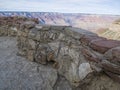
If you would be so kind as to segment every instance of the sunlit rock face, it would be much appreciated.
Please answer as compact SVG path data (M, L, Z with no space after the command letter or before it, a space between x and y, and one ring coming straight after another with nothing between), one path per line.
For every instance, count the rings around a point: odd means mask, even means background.
M119 51L120 41L110 40L97 36L98 35L78 28L74 28L69 26L61 26L41 25L37 24L33 21L28 20L19 25L16 32L17 42L18 53L17 54L21 56L26 58L27 60L31 62L35 62L46 67L50 66L55 69L58 75L59 76L55 76L55 78L49 79L51 76L46 79L51 80L52 84L50 90L59 90L60 88L63 90L80 90L78 89L85 90L118 90L120 86L120 72ZM55 73L52 75L56 75ZM0 30L3 31L3 29Z

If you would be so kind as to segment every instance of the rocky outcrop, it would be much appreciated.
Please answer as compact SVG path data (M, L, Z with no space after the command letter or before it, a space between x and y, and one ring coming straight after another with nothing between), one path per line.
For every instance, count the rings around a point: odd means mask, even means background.
M11 37L2 36L1 38L0 36L0 90L32 90L53 90L54 85L55 86L57 78L58 78L57 71L58 70L56 70L50 66L39 65L39 64L31 62L22 57L16 55L17 52L16 39L17 38ZM67 83L66 84L67 86Z
M35 24L39 23L38 19L33 18L19 17L15 16L17 17L0 17L0 36L16 36L18 28L20 28L20 25L24 23L26 21L33 21L34 25Z
M110 72L118 76L119 78L119 64L115 64L115 65L107 60L110 58L108 52L112 53L113 50L111 50L120 46L120 41L108 40L104 38L100 37L99 37L95 34L91 33L87 31L81 31L79 29L65 26L55 26L37 25L30 29L27 28L28 25L26 24L27 23L23 24L18 32L18 44L19 54L26 57L28 60L37 62L43 64L47 64L52 63L53 67L55 67L61 75L65 77L73 86L79 86L82 81L83 84L87 76L98 70L95 70L99 68L105 72ZM100 64L100 67L99 65L94 68L95 66L88 61L92 61L96 63L96 64ZM116 63L119 59L119 55L116 54L116 59L117 57ZM109 56L106 59L105 55L108 54L107 56ZM79 32L80 33L76 32L75 31L79 30ZM93 77L89 77L90 80ZM118 53L119 53L119 51L115 52ZM114 54L111 55L115 56ZM98 72L100 72L99 69ZM109 74L110 76L112 75L110 74Z
M18 55L22 56L26 58L30 61L32 61L47 66L51 66L57 70L59 76L58 79L60 82L56 81L56 83L54 87L55 90L60 90L58 89L64 87L64 89L63 90L71 89L72 90L76 90L80 89L85 90L118 90L120 86L120 73L119 68L120 70L120 64L119 59L120 59L119 55L119 51L120 41L109 40L105 38L99 37L95 34L87 31L76 28L74 28L67 26L52 26L35 24L35 23L31 21L27 21L23 23L22 23L17 30L17 39ZM67 89L65 89L65 85L66 85ZM66 84L64 85L62 83Z

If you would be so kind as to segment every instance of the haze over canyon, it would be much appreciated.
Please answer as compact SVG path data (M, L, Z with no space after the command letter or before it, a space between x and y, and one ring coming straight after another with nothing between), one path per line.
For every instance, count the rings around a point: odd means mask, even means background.
M110 27L111 24L116 20L120 18L120 16L118 15L108 15L100 14L102 15L95 14L91 14L75 13L59 13L55 12L57 13L53 12L55 13L51 12L0 12L0 16L21 16L34 18L38 18L41 25L42 24L55 25L59 25L63 26L61 25L76 27L87 30L91 31L95 33L101 29Z

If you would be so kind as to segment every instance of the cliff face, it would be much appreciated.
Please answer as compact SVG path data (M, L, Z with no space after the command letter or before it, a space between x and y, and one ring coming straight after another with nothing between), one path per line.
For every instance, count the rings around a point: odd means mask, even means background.
M80 29L67 26L54 26L42 25L36 24L33 20L29 20L25 22L23 22L17 26L16 32L18 52L18 55L25 57L27 60L38 63L41 65L43 64L46 67L51 66L51 67L56 69L57 73L57 74L56 79L52 77L46 79L49 81L49 79L52 80L48 83L51 83L49 89L50 87L50 90L54 89L55 90L80 90L78 89L85 90L119 90L120 86L120 41L110 40L108 40L105 38L100 37L93 33L83 30ZM8 28L6 32L9 32L9 28L11 28L11 26L7 26L7 18L3 20L6 21L6 24L1 24L0 28L1 27L3 29L0 29L1 36L5 36L4 35L3 33L5 29L3 26L7 27ZM48 77L51 73L47 73ZM41 89L45 90L44 88Z

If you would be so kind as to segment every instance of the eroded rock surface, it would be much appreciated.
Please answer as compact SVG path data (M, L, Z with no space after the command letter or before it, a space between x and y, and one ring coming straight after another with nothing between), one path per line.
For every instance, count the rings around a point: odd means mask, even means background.
M5 37L0 37L0 90L53 90L53 87L56 82L57 78L57 71L51 67L49 66L40 65L36 63L30 62L24 58L21 57L16 55L17 51L16 43L16 39L15 38Z
M80 29L67 26L59 26L39 25L34 23L36 22L33 21L29 21L29 20L19 25L16 35L17 37L17 49L18 47L17 55L20 55L19 56L15 56L16 51L13 53L9 53L15 55L13 57L17 57L21 58L20 56L25 57L27 60L23 62L28 62L28 66L22 66L26 68L21 77L22 81L20 82L25 82L25 85L28 81L28 85L32 86L29 82L33 80L33 83L40 80L37 85L41 87L38 87L34 83L33 86L37 87L38 88L32 88L35 90L39 89L44 90L53 90L51 89L58 90L114 90L119 90L120 86L120 75L119 71L120 67L119 56L119 51L120 41L116 41L110 40L100 37L93 33L83 30ZM27 86L26 87L22 84L21 88L25 89ZM29 79L29 73L31 73L31 79ZM36 66L31 67L33 63ZM40 86L43 84L42 81L44 82L44 86ZM3 56L9 57L8 56L3 54ZM16 63L22 62L20 60ZM20 72L18 70L18 77ZM6 45L2 45L3 48ZM104 80L100 79L104 77ZM4 28L0 30L3 31ZM8 75L10 75L11 76L12 75L8 73ZM15 79L13 78L13 76L11 80ZM27 78L24 80L22 79ZM9 68L6 69L9 70ZM13 71L15 71L14 68ZM24 76L25 73L25 78ZM35 78L34 76L35 73Z
M22 29L19 30L18 39L18 48L20 52L19 53L24 56L28 58L29 60L37 62L43 64L47 64L52 63L53 67L57 69L60 75L64 76L70 83L72 85L76 87L77 87L82 83L88 84L92 80L93 76L94 75L92 75L86 79L86 77L90 74L94 74L92 73L96 72L100 73L103 69L104 72L108 72L105 70L107 70L113 73L119 71L119 68L115 68L115 70L114 67L119 67L118 65L108 64L109 61L105 62L107 59L103 54L113 48L120 46L120 41L108 40L104 38L99 37L95 34L75 28L70 27L66 26L56 26L38 25L30 29L28 29L26 28L24 32ZM26 25L27 24L24 24L24 28ZM119 72L117 76L119 77ZM116 71L112 71L112 69ZM89 62L93 61L92 62L92 63ZM23 26L20 27L22 28ZM76 31L78 30L79 32Z

